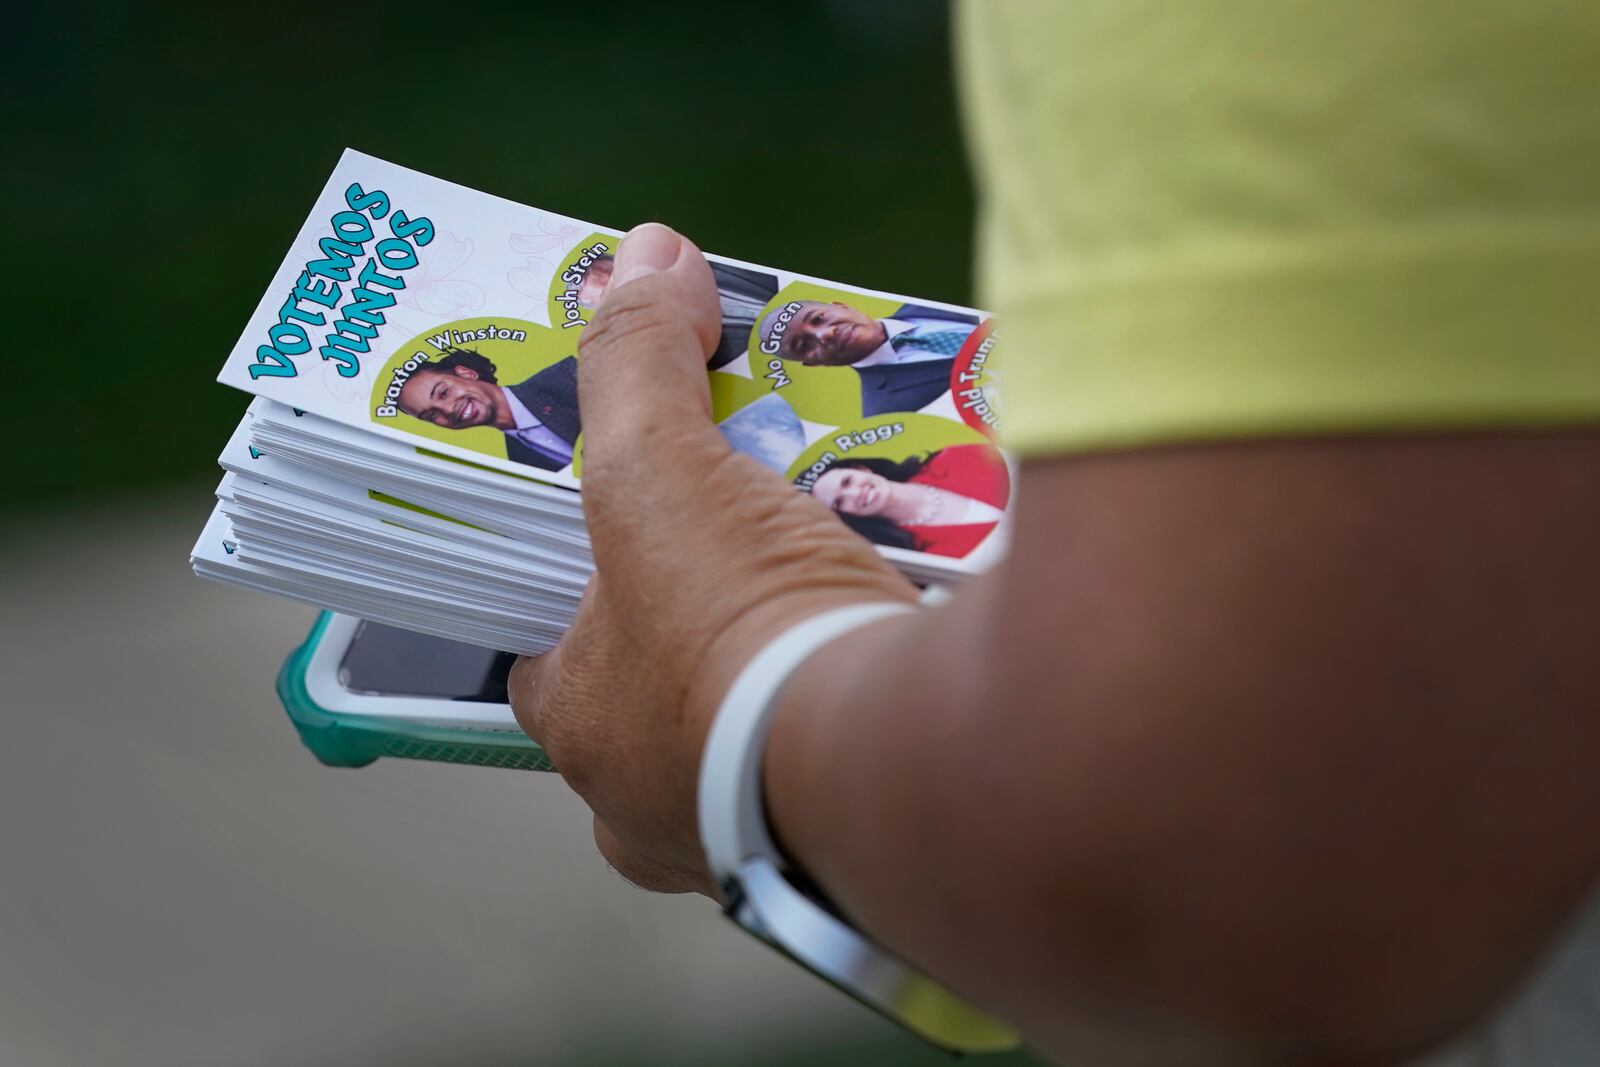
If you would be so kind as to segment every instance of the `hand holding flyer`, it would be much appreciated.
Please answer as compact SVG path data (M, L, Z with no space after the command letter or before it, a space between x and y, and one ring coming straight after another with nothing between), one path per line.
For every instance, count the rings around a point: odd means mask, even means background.
M857 291L709 257L659 223L635 227L626 239L347 153L220 377L257 395L222 455L218 504L192 555L196 573L416 632L521 654L509 680L510 710L535 745L536 763L520 748L363 723L385 753L559 769L592 808L598 848L624 877L651 889L746 897L720 868L714 884L697 821L698 769L720 702L757 653L822 614L872 612L879 641L929 625L936 612L905 612L923 583L975 574L1002 551L1013 474L990 438L995 426L992 326L971 311ZM963 1047L1008 1047L1015 1035L885 955L867 952L859 966L895 986L914 979L955 1016L924 1032ZM290 692L285 701L328 734L347 721ZM405 721L438 727L421 708Z
M706 262L694 245L663 226L650 223L631 232L622 245L611 290L583 340L579 361L589 458L584 505L600 577L585 592L575 623L556 648L541 658L520 660L512 675L512 703L520 721L596 813L596 840L609 862L634 883L664 891L711 891L694 822L695 773L717 699L752 654L798 616L860 601L915 601L915 588L822 507L733 449L713 427L703 365L718 333L716 302Z
M226 454L217 514L195 548L197 572L372 619L510 651L537 653L550 648L578 611L573 589L593 570L579 496L596 444L584 424L579 349L601 319L597 310L619 284L619 235L346 152L219 377L258 396ZM839 286L707 256L704 273L714 300L701 327L708 356L694 365L718 448L741 454L821 503L909 577L954 582L988 567L1004 550L1013 474L991 438L999 422L993 324L973 311ZM651 373L627 375L629 421L652 427L673 395ZM631 462L694 480L711 475L704 462L639 437ZM689 517L708 518L701 494L687 492L679 505Z

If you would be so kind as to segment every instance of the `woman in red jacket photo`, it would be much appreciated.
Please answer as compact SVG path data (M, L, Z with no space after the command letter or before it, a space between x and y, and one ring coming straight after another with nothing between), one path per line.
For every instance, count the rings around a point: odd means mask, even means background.
M994 530L1001 518L1010 494L1010 478L1004 462L995 448L980 443L947 447L925 456L896 461L882 458L846 459L831 466L814 483L811 495L835 511L847 525L876 544L957 558L965 557Z

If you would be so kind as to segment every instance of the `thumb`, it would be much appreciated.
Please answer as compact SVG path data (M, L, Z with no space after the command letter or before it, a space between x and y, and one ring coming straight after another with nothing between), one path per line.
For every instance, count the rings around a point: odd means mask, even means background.
M712 422L705 361L721 335L721 312L713 275L702 253L693 243L660 223L646 223L629 232L617 252L613 275L597 314L579 340L579 396L584 437L584 492L609 492L606 483L630 470L649 466L651 477L667 477L672 469L688 471L695 457L728 449Z

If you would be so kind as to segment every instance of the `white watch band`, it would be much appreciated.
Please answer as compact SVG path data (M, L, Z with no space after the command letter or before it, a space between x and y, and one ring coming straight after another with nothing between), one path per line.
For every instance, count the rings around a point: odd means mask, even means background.
M820 648L848 632L882 618L917 610L907 603L879 602L830 610L799 623L773 640L745 666L724 698L711 727L700 769L698 807L701 838L713 877L723 892L726 912L732 920L840 988L930 1042L953 1051L997 1051L1016 1047L1019 1039L1009 1027L978 1010L874 944L801 892L785 875L785 863L769 832L762 797L762 758L775 699L793 672Z
M725 696L713 722L702 758L699 779L699 819L701 836L714 877L719 880L752 855L777 856L777 850L768 831L761 791L762 752L777 694L799 666L824 645L854 629L881 618L917 610L913 605L900 602L875 602L829 610L805 620L776 637L745 666Z

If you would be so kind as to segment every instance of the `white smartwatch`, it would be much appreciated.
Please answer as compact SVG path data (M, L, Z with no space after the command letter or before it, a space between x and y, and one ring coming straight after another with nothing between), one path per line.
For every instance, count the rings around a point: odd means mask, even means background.
M769 833L762 796L762 758L775 698L794 670L824 645L851 630L887 616L917 610L904 602L880 602L833 609L801 622L772 641L741 672L724 699L711 728L701 764L698 801L700 833L712 874L723 894L725 914L744 929L850 995L934 1045L951 1052L999 1052L1019 1046L1017 1033L863 937L802 888Z

